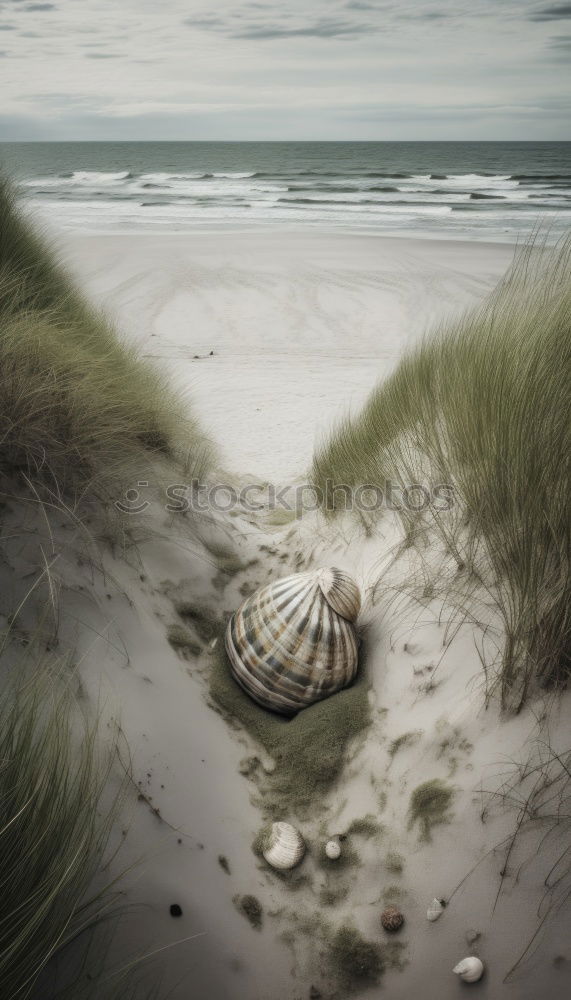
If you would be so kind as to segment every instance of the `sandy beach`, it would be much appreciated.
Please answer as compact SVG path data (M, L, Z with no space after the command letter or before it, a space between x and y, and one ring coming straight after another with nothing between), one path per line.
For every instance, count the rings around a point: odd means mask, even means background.
M0 0L0 413L0 1000L472 1000L571 1000L571 137L568 99L571 1L467 4L362 0L124 3Z
M198 524L198 536L160 509L152 508L153 530L119 558L108 551L97 569L85 568L72 545L57 570L62 589L62 642L78 652L84 689L110 719L119 717L137 782L117 869L132 864L126 899L135 908L113 944L120 963L130 954L166 948L160 956L172 1000L291 1000L346 996L331 986L323 960L324 924L335 926L349 915L366 939L379 940L382 902L396 898L407 916L392 967L386 968L381 985L354 995L453 1000L468 988L450 973L456 961L476 950L488 970L474 994L490 1000L562 1000L568 978L568 938L564 925L552 920L541 947L508 984L502 981L535 932L549 852L538 865L524 852L512 861L504 890L496 901L503 842L513 828L514 814L497 808L482 815L484 790L497 789L537 728L538 704L503 722L496 704L484 707L481 666L471 625L449 628L435 604L427 615L373 597L399 532L388 516L370 536L338 521L333 527L315 513L281 527L242 513ZM219 449L220 474L230 479L246 473L282 484L305 476L315 444L342 415L358 407L409 347L434 325L484 297L511 263L512 246L359 236L230 231L207 235L66 237L61 250L83 289L148 356L163 364L185 391ZM301 568L333 564L352 572L364 593L372 726L353 744L338 785L298 824L311 849L299 887L280 882L253 854L250 846L265 818L259 794L274 765L262 756L253 776L243 762L261 754L251 736L226 724L208 694L209 647L190 655L166 641L181 597L229 614L252 588ZM315 861L321 840L371 816L374 830L350 838L358 862L339 879L337 904L323 903L332 879ZM451 784L455 793L449 821L436 827L427 841L408 820L411 789L434 778ZM212 537L223 537L239 557L222 578L212 555ZM238 908L242 895L254 895L264 908L262 928L253 929ZM552 745L563 749L566 696L551 719ZM425 911L433 896L451 901L437 924L427 923ZM26 548L17 550L19 570L25 576ZM168 913L173 902L183 910L175 922Z
M162 364L188 393L189 401L219 446L222 468L236 475L252 475L281 482L306 473L316 443L342 415L359 408L375 384L392 370L406 348L439 322L487 295L514 257L512 245L387 238L380 236L278 231L212 233L66 237L62 253L93 302L104 306L119 328L143 348L144 354Z

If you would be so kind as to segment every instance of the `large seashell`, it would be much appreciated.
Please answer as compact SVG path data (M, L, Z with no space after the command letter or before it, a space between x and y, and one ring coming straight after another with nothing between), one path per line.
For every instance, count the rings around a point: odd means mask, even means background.
M454 967L452 971L460 977L464 981L470 983L476 982L482 977L484 970L484 966L481 960L473 955L464 959Z
M325 854L329 860L336 860L340 858L341 852L341 847L339 841L335 839L330 839L325 845Z
M400 910L395 905L390 905L385 908L381 914L381 924L386 931L395 932L401 928L404 922L404 917Z
M271 828L268 845L262 852L265 861L277 870L287 870L296 866L303 858L305 851L305 842L298 830L290 824L285 822L274 822Z
M350 684L357 671L357 636L354 622L360 610L359 589L351 577L337 568L329 568L292 575L261 588L245 600L230 620L226 633L226 646L234 678L252 698L264 707L286 715L293 715L305 707L329 696Z
M432 922L437 921L444 911L445 906L443 902L434 897L427 909L427 919Z

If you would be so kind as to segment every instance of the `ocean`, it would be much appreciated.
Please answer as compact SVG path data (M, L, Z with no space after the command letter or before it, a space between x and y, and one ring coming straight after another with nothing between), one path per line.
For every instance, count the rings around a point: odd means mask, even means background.
M33 213L60 228L87 232L184 231L228 225L332 228L460 239L507 241L526 239L538 226L551 242L571 230L571 142L79 142L75 143L0 143L0 167L19 183L22 200Z

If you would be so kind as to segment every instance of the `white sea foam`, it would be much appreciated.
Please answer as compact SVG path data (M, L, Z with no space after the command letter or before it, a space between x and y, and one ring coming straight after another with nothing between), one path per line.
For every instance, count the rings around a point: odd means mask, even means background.
M203 171L180 174L176 174L164 172L144 173L140 175L136 180L140 183L150 182L160 184L169 184L172 182L194 180L208 177L213 175L207 174Z
M97 183L106 184L124 180L130 176L129 171L113 172L109 173L93 171L74 171L71 178L74 182Z
M239 179L243 179L255 176L255 172L214 172L213 176L218 178Z
M434 173L410 173L352 169L336 173L330 168L318 171L286 169L276 161L274 170L193 170L187 169L128 171L69 170L26 177L22 185L29 193L32 209L54 218L58 225L86 230L188 229L201 225L230 223L326 225L409 230L413 228L455 233L487 233L498 238L508 232L515 236L532 228L541 219L541 212L554 229L561 231L571 223L571 187L561 174L515 177L507 173L446 173L435 168Z

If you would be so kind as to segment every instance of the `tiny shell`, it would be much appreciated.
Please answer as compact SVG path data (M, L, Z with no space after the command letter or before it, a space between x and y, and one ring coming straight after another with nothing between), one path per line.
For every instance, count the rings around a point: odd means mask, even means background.
M338 841L334 839L327 841L325 848L325 853L328 858L332 860L335 860L339 858L341 854L341 847Z
M299 831L289 823L283 822L274 822L271 828L268 847L263 852L263 856L267 863L277 870L287 870L296 866L303 858L305 851L305 843Z
M436 898L434 898L431 902L427 910L427 919L432 922L433 922L439 919L443 912L445 907L442 901Z
M228 622L225 641L232 675L247 694L266 709L291 716L302 709L339 691L353 682L358 669L358 636L355 623L360 607L359 587L349 575L337 568L323 568L279 579L259 589L245 600Z
M401 928L404 922L404 917L400 910L395 905L390 905L381 913L381 924L386 931L395 932Z
M481 960L474 956L468 956L456 965L452 971L459 976L464 981L468 983L476 982L482 977L484 970L484 966Z

